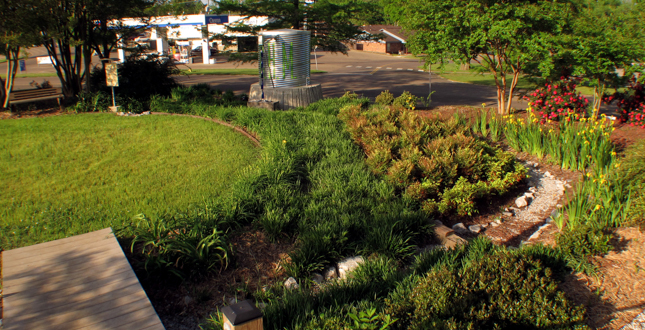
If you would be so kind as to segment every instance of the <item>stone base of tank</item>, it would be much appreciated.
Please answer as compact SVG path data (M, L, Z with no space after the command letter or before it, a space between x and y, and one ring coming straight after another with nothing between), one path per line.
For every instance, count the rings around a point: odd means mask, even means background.
M306 86L283 88L264 88L265 100L274 101L278 101L278 108L282 110L287 110L293 108L306 106L323 98L322 89L320 84ZM251 85L249 96L249 101L256 101L261 100L261 90L258 82Z
M279 110L278 103L277 101L272 101L268 100L264 99L266 100L250 100L247 102L247 106L250 107L261 108L272 111L277 110Z

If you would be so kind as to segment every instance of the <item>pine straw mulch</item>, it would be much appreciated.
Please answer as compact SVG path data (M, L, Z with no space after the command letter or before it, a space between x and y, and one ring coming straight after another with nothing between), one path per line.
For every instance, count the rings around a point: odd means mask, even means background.
M568 275L560 287L574 303L584 305L587 309L586 321L589 326L596 329L619 329L628 324L645 309L645 233L636 228L619 228L616 232L614 243L615 250L602 257L595 257L591 260L598 268L597 276L588 276L580 273Z

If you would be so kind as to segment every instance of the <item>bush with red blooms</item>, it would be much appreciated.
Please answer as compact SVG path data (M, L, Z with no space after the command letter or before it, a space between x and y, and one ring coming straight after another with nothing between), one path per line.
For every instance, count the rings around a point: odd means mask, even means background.
M529 101L529 105L532 109L534 114L540 118L542 123L552 120L558 120L572 114L584 113L588 105L588 101L585 97L581 95L575 90L576 86L575 81L563 78L557 82L547 82L544 86L539 88L525 96L525 99Z
M613 101L617 101L618 112L620 115L621 122L625 122L630 124L630 126L638 126L645 129L645 85L634 78L632 78L625 92L615 92L614 94L604 97L603 101L608 104L612 103Z

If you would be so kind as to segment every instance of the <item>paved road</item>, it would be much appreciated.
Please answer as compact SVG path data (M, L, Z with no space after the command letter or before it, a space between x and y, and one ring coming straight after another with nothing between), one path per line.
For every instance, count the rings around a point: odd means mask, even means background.
M395 56L351 50L348 55L326 52L317 52L311 56L311 68L328 72L323 74L313 74L311 79L313 83L321 83L325 97L335 97L343 95L348 90L374 99L382 90L389 90L397 96L405 90L420 97L428 97L430 74L422 70L423 63L415 59L404 56ZM479 106L483 103L493 106L496 101L496 90L492 87L452 82L433 74L431 79L433 92L431 106L454 105ZM235 76L193 75L178 77L179 82L189 85L200 83L207 83L222 90L232 90L237 94L248 93L251 84L258 81L257 76ZM243 64L226 62L223 56L218 56L217 63L212 65L198 64L181 65L180 68L200 69L205 68L257 68L257 64ZM27 73L55 72L50 65L37 65L35 57L46 54L42 48L36 48L29 51L32 55L27 61ZM60 86L57 76L45 78L18 78L15 85L16 89L29 88L29 83L33 81L40 83L47 79L53 86ZM513 106L517 108L526 108L526 102L514 100ZM0 70L6 71L6 64L0 64Z

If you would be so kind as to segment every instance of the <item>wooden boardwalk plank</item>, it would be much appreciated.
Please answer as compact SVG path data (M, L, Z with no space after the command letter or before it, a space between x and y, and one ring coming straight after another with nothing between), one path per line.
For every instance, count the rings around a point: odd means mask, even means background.
M110 228L99 231L36 245L3 252L2 263L3 274L4 316L3 324L5 330L24 329L164 329L155 311L137 279Z

